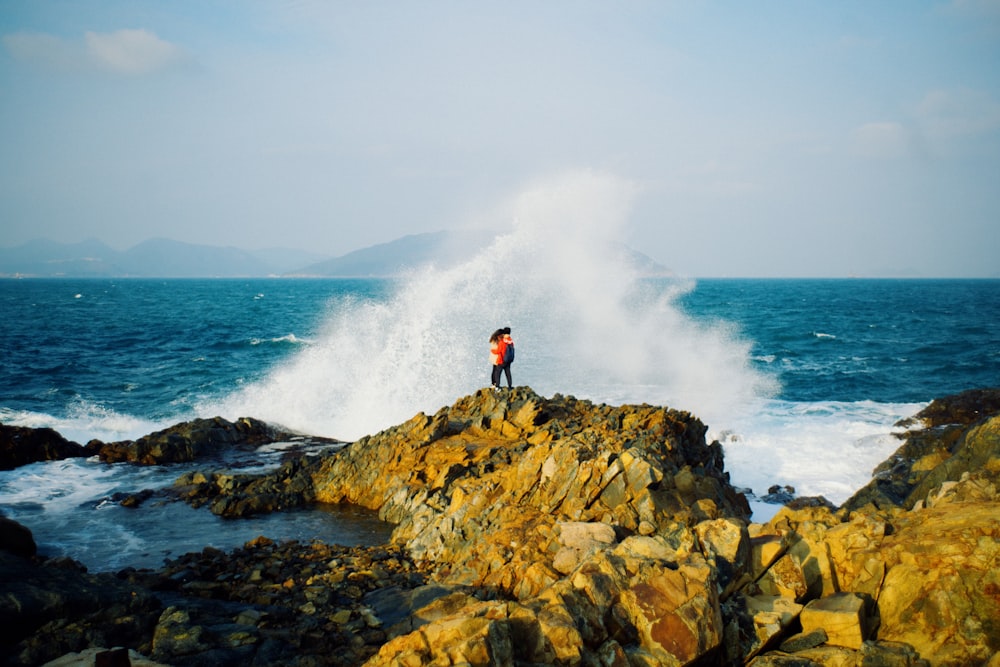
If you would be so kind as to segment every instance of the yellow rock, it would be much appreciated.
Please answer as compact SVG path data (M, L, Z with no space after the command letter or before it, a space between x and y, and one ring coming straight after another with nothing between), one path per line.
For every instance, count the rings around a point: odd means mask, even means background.
M860 649L864 640L868 638L869 631L864 599L859 595L851 593L838 593L811 602L801 611L800 618L803 633L809 633L818 629L824 630L828 636L827 644L855 649Z

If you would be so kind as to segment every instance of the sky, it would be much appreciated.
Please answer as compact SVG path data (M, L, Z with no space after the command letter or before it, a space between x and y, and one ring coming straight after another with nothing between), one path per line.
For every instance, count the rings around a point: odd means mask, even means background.
M1000 0L776 0L768 3L700 1L358 2L315 0L0 0L0 248L42 238L69 243L95 238L122 250L152 237L248 249L297 248L333 257L410 234L477 225L519 192L573 170L590 170L629 183L633 192L621 240L685 277L1000 277Z

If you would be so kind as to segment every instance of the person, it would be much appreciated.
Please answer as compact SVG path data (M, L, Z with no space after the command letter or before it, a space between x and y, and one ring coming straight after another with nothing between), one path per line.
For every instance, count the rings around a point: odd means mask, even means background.
M513 360L514 341L511 336L511 331L510 327L505 327L502 331L501 341L503 349L501 356L501 367L507 381L508 389L512 389L511 364ZM499 376L497 383L499 385Z
M494 390L498 390L500 381L503 364L503 352L504 352L502 339L504 334L503 329L498 329L489 337L490 349L490 362L492 366L491 377L491 385Z

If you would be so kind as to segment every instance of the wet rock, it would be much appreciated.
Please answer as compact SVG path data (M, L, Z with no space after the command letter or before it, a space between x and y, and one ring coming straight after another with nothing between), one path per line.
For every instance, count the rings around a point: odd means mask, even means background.
M967 426L974 424L984 418L1000 412L1000 387L969 390L933 400L928 406L912 417L902 421L901 425L909 427L922 425L928 429L951 424Z
M28 558L35 556L37 547L30 529L15 521L0 515L0 551L5 551L17 556Z
M65 654L92 646L140 646L144 635L150 630L158 614L159 603L147 590L121 581L109 574L89 574L79 564L65 560L35 561L0 552L0 627L4 628L0 645L0 655L10 656L14 664L39 665Z
M202 472L198 471L184 474L174 481L173 492L196 508L206 504L213 513L228 518L244 517L302 507L316 501L312 477L304 468L304 458L286 461L277 472L267 475Z
M876 468L872 481L843 504L846 509L855 510L870 505L877 509L890 509L896 507L911 509L933 489L946 482L959 480L964 473L985 472L994 480L1000 481L1000 472L994 462L1000 458L1000 418L994 416L1000 403L1000 389L972 391L935 401L908 423L919 427L906 433L904 442L891 457Z
M0 470L10 470L35 462L88 456L93 454L80 444L68 440L51 428L32 428L0 424Z
M774 504L787 504L795 498L795 491L794 487L786 485L785 486L773 485L768 490L768 492L760 498L762 502Z
M217 455L234 448L253 449L262 445L289 439L293 435L281 431L255 419L241 418L234 423L216 416L210 419L199 419L178 424L135 440L96 444L101 460L110 463L126 461L146 465L195 461L203 457Z

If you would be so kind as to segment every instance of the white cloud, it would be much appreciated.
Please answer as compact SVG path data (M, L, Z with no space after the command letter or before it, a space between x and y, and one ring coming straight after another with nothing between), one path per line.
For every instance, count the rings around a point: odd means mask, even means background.
M65 39L46 33L17 33L3 36L3 44L15 59L59 71L76 71L97 70L129 75L141 75L168 68L185 60L186 56L184 50L149 31L141 29L124 29L109 33L86 32L82 41Z
M126 74L143 74L168 67L184 58L183 50L146 30L138 29L124 29L111 33L103 33L86 32L85 42L88 55L99 67Z

